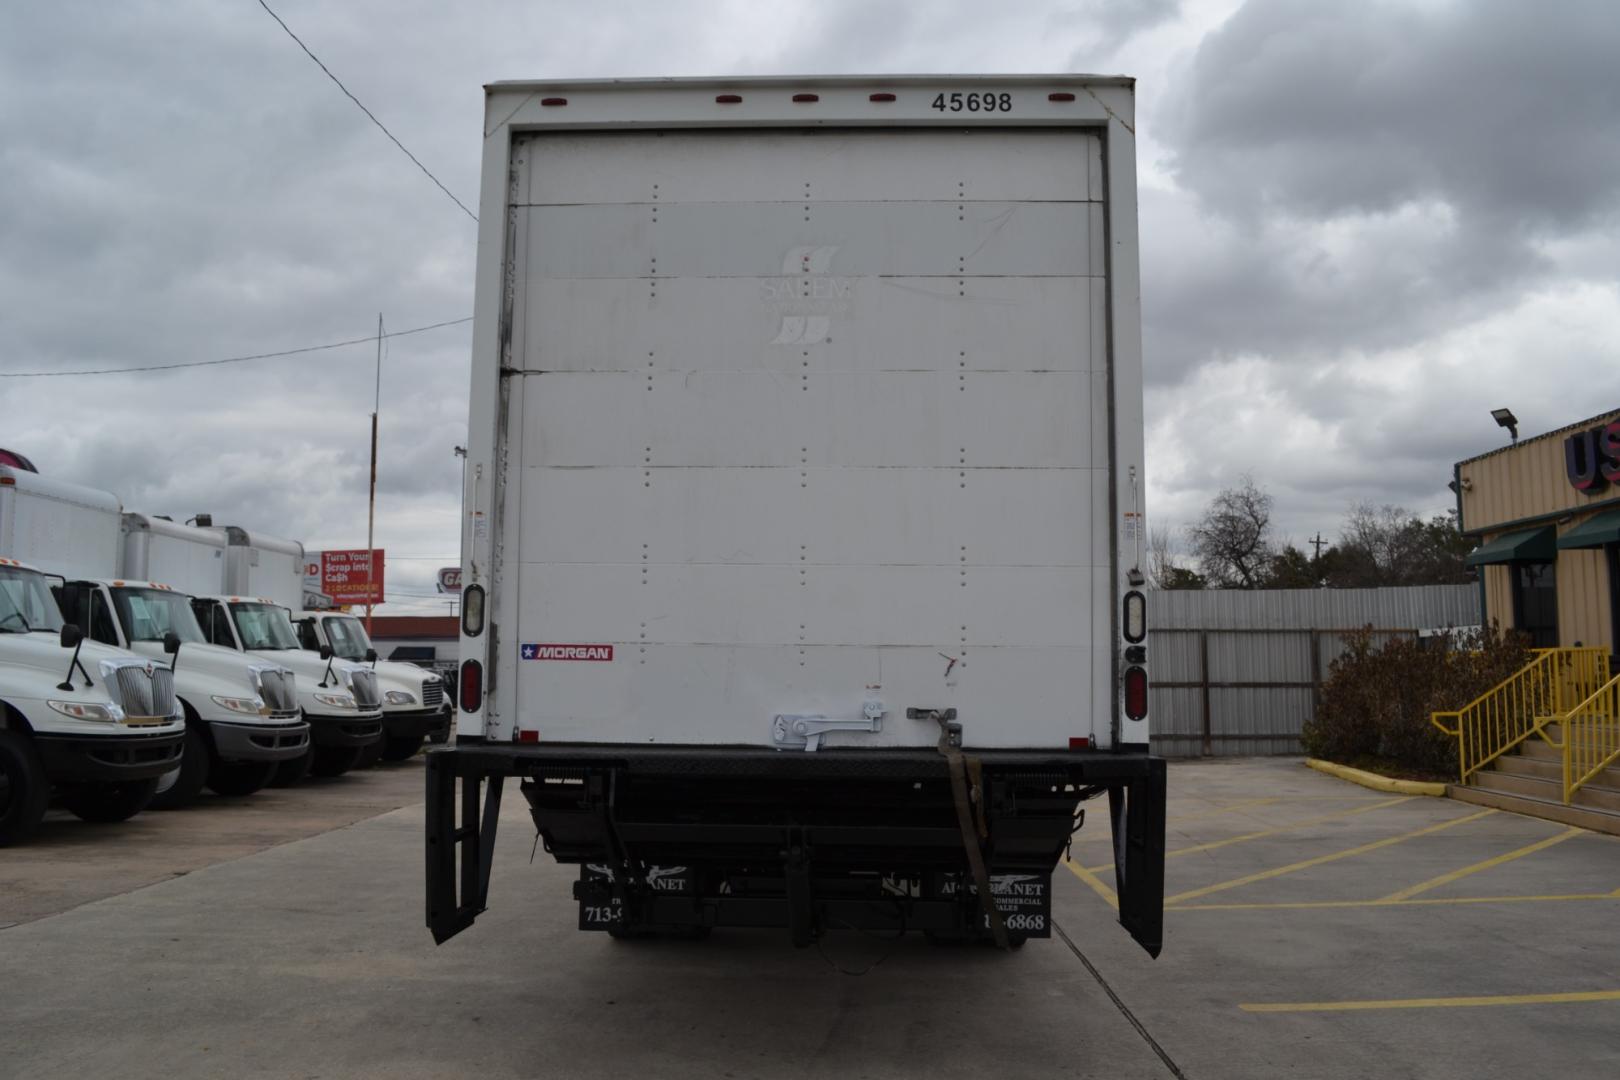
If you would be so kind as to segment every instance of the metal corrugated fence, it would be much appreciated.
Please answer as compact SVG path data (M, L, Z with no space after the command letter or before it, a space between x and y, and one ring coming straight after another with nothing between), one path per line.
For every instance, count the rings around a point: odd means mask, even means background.
M1299 753L1302 724L1314 712L1317 690L1349 633L1371 625L1377 641L1414 634L1421 629L1477 625L1482 622L1477 585L1374 589L1149 592L1150 723L1154 751L1169 756Z

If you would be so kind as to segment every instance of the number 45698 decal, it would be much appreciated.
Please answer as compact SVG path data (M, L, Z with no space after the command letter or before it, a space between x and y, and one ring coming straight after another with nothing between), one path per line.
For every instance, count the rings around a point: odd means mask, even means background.
M939 111L962 112L1009 112L1012 107L1012 97L1010 93L969 93L953 92L948 94L942 93L936 96L930 106Z

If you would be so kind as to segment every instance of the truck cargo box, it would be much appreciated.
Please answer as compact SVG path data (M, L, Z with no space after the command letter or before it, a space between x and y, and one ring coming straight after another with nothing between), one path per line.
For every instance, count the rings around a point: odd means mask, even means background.
M521 776L542 835L557 857L608 868L581 881L581 897L622 896L651 865L601 813L544 787L549 778L625 785L653 774L701 779L711 799L768 808L774 783L800 827L827 835L853 776L882 777L863 824L912 827L839 847L838 866L966 875L962 838L922 834L953 823L950 791L937 787L918 805L889 804L893 784L945 777L952 751L992 776L975 794L1047 791L1053 804L985 842L1006 869L1049 873L1081 799L1107 790L1124 807L1128 784L1163 780L1147 752L1141 385L1131 81L1119 78L974 77L501 84L489 88L463 537L464 624L457 749L429 759L434 775ZM664 860L700 861L735 890L737 865L783 847L779 838L678 829L691 788L647 780L640 838ZM470 922L478 894L451 904ZM803 916L817 923L814 884Z

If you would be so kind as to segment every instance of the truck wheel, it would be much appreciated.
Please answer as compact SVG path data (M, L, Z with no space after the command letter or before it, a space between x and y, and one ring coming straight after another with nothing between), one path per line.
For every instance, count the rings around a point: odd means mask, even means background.
M84 821L98 823L113 823L125 821L147 807L155 795L158 783L156 779L149 780L77 785L64 789L61 799L65 808Z
M0 846L24 842L33 835L44 815L49 801L50 786L35 748L26 736L12 730L0 730Z
M420 749L424 740L421 735L412 737L388 737L383 740L383 748L381 754L382 760L390 762L398 762L407 760L415 755Z
M188 724L184 737L183 752L178 769L158 779L156 793L150 804L150 809L167 810L183 808L194 801L209 778L210 751L201 733Z
M282 788L295 786L303 781L310 772L313 756L313 747L297 757L284 760L276 764L274 772L269 783L271 787Z
M316 777L335 777L343 774L356 767L364 748L354 747L316 747L313 752L309 772Z
M244 796L252 794L269 784L279 770L279 763L259 761L231 762L216 759L211 762L207 784L212 791L221 796Z

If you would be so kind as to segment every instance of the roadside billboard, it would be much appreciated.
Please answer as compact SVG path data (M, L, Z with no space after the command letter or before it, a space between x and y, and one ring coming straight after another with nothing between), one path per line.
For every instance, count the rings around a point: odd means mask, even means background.
M329 595L337 606L380 604L385 601L385 552L380 548L369 554L365 549L314 551L307 555L305 569L305 590Z

